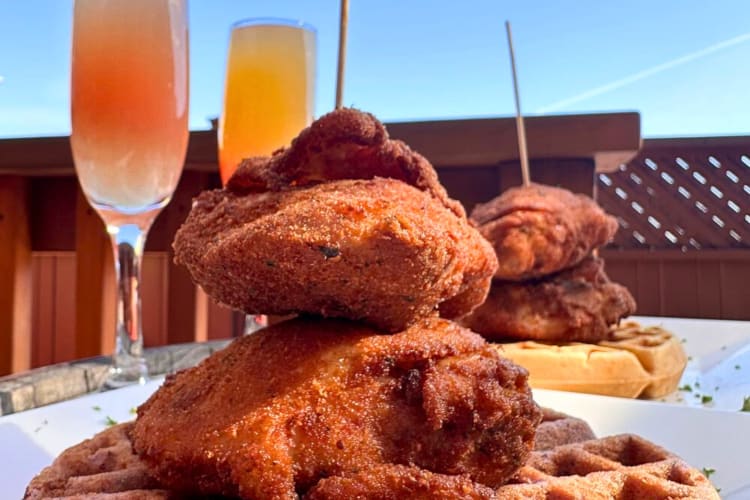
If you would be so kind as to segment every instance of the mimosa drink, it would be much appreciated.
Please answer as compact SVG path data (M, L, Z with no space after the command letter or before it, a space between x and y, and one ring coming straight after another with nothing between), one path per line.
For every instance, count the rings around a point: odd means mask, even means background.
M148 373L143 351L140 292L140 271L146 236L154 219L171 198L182 171L188 138L188 41L186 0L76 0L74 8L71 105L72 125L71 143L78 179L89 202L105 222L112 243L117 277L116 344L112 368L103 386L110 388L146 380Z
M269 155L277 149L288 144L312 120L314 103L315 65L315 33L311 28L290 22L283 23L273 20L257 20L237 23L232 29L228 57L225 83L224 106L219 125L219 159L222 181L226 182L243 158L260 155Z
M72 145L77 173L84 191L92 204L115 207L119 210L135 212L168 202L180 176L188 139L188 59L185 3L162 0L75 0L72 65Z

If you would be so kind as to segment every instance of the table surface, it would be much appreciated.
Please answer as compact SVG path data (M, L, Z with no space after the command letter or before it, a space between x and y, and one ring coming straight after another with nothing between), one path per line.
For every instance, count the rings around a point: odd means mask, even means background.
M739 411L745 398L750 396L750 322L643 317L632 318L644 325L661 325L682 339L690 360L680 385L690 385L691 391L679 391L661 401L644 401L552 391L534 390L535 398L541 404L583 418L589 422L596 434L602 436L620 433L636 433L680 455L697 468L716 469L710 479L720 488L723 498L735 500L750 498L750 475L745 455L750 446L750 413ZM102 430L113 421L125 421L134 418L132 410L158 388L162 380L158 378L142 386L133 386L108 392L96 393L0 418L0 441L4 449L0 471L5 491L0 493L0 498L18 498L30 479L64 449ZM713 400L704 404L703 394L712 396Z

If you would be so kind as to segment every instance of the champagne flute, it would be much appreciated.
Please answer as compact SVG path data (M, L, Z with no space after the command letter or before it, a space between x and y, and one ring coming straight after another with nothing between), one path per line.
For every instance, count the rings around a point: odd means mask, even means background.
M220 117L218 131L219 166L222 182L226 183L242 159L252 156L268 155L287 144L312 121L314 104L316 51L316 33L313 27L298 21L270 18L259 18L240 21L232 25L227 60L223 109Z
M170 200L182 172L188 139L188 40L186 0L75 0L72 53L71 101L72 130L71 143L78 180L87 199L103 220L112 241L117 279L117 306L116 347L105 389L144 382L148 374L144 357L139 288L142 256L147 233L156 216Z
M252 156L265 156L286 145L312 121L314 104L316 51L316 32L310 25L291 20L271 18L258 18L239 21L231 26L223 106L218 129L218 152L221 180L225 184L242 160ZM264 325L267 320L261 315L247 315L245 319L244 333L249 333Z

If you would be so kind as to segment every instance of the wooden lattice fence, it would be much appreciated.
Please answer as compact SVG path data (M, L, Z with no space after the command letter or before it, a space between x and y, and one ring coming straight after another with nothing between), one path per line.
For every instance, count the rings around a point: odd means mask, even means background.
M613 246L617 248L679 249L688 250L742 248L750 248L750 140L746 138L715 138L717 139L647 140L638 156L614 173L599 173L597 181L597 196L600 203L606 210L618 217L621 227Z

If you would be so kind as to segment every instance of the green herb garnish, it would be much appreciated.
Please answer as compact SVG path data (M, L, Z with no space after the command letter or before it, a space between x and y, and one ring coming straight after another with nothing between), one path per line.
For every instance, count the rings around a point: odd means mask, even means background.
M685 384L685 385L679 387L678 389L681 391L692 392L692 388L689 384Z
M105 422L107 426L113 426L118 424L118 422L116 420L109 416L106 416L105 418Z
M713 468L707 468L705 467L701 469L701 470L705 477L708 478L717 471Z
M136 415L137 413L137 407L131 407L129 411L130 414Z
M326 260L334 258L340 256L340 251L338 248L321 245L322 246L318 246L318 250L323 254Z
M99 412L97 411L101 411L101 407L97 405L96 405L92 406L92 408L93 410Z
M746 412L750 412L750 397L744 397L743 402L743 404L740 410L738 411Z
M702 405L703 404L705 404L710 403L713 399L714 398L710 395L703 395L701 398Z

